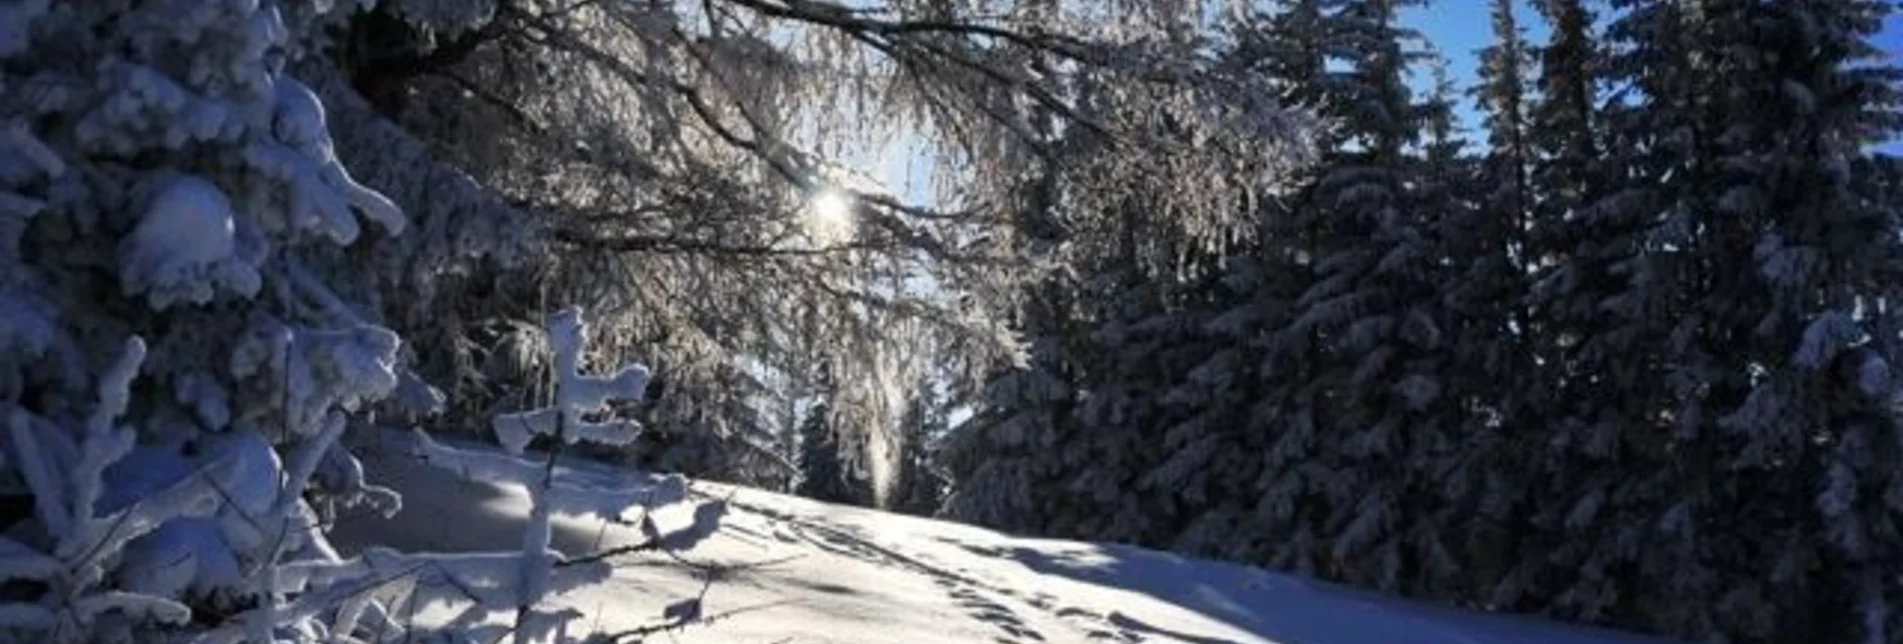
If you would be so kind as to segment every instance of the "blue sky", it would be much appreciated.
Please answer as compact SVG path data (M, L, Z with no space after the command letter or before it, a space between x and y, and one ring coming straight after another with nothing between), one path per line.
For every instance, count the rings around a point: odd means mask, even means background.
M1481 0L1439 0L1430 8L1409 10L1403 20L1422 33L1450 60L1450 70L1461 88L1472 86L1477 51L1488 45L1492 38L1486 3ZM1903 15L1892 15L1877 40L1879 47L1895 56L1903 56ZM1545 39L1544 27L1535 12L1521 0L1517 17L1525 29L1529 42L1541 42ZM1476 143L1481 137L1470 101L1463 106L1462 120L1469 130L1469 135ZM1894 141L1882 147L1888 153L1903 155L1903 141Z

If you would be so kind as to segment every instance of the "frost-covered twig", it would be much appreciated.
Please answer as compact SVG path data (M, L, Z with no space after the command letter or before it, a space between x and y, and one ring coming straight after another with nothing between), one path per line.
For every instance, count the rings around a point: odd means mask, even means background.
M574 566L589 565L624 555L655 551L662 548L664 544L661 540L648 539L637 543L625 545L599 551L577 558L560 561L553 564L556 568Z
M798 600L787 599L741 607L708 615L679 616L667 621L638 627L610 634L597 634L586 640L587 644L619 644L623 642L639 642L646 637L680 630L693 625L708 625L743 614L798 603Z

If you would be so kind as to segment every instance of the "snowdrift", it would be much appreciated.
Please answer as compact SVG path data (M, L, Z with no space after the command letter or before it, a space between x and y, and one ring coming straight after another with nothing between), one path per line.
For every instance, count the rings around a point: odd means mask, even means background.
M554 601L585 613L580 625L606 633L653 632L655 641L916 644L987 642L1183 642L1193 644L1620 644L1666 640L1427 605L1238 565L1201 561L1128 546L1018 538L963 525L827 504L746 488L696 482L695 493L729 499L729 513L715 537L678 556L650 551L620 558L612 580ZM404 509L391 520L360 513L340 518L332 537L344 554L378 543L407 551L502 550L518 545L531 504L518 488L462 480L411 460L407 435L391 432L361 451L370 475L404 494ZM556 518L552 546L573 557L642 540L634 524L587 519ZM569 459L576 475L614 477L615 468ZM656 516L662 524L687 522L692 503ZM698 614L684 620L668 608L699 596Z

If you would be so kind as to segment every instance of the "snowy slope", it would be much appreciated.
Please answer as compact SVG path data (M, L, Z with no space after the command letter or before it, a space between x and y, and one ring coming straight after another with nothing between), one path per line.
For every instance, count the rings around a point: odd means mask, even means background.
M628 555L609 583L558 600L588 614L590 627L614 633L661 624L666 605L704 592L702 620L667 632L652 641L759 643L1145 642L1319 644L1498 644L1512 642L1567 644L1661 641L1400 601L1246 567L1193 560L1130 547L1016 538L973 527L836 506L745 488L697 483L697 490L730 498L732 508L718 536L681 556L692 568L661 554ZM391 433L376 447L360 451L372 476L405 494L404 510L392 520L356 515L340 520L333 534L346 554L374 541L406 550L518 549L529 503L521 490L465 481L407 459L405 436ZM573 555L641 540L634 526L557 518L553 545ZM614 476L612 468L590 465L595 475Z

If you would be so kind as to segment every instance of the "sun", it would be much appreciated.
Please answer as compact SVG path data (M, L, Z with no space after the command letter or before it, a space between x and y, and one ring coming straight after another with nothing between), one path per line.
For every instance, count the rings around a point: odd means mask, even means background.
M823 244L836 244L844 241L852 236L854 231L854 201L850 195L834 189L823 189L811 197L808 202L805 215L808 232L815 242Z

